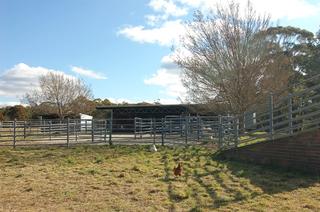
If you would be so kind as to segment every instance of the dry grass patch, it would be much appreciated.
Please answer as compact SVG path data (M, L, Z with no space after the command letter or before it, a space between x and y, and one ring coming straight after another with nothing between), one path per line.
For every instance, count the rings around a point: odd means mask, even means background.
M166 211L170 210L183 211L271 211L315 211L320 210L319 196L320 188L318 178L294 173L238 163L216 160L213 156L214 150L201 147L179 147L175 148L165 147L159 147L159 152L154 153L148 152L148 147L140 146L81 146L73 148L39 148L17 148L16 150L9 148L0 148L0 210L27 211L123 211ZM184 170L182 178L173 176L172 168L176 165L177 161L182 161Z

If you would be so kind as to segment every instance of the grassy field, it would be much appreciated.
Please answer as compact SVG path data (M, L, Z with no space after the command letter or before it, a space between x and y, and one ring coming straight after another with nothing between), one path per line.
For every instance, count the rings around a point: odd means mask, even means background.
M179 147L175 148L159 147L159 152L153 153L149 152L147 147L139 146L82 146L74 148L48 148L32 149L18 148L14 150L10 148L0 148L0 211L143 211L302 211L320 211L320 183L317 177L309 176L262 167L234 162L220 161L213 157L214 150L200 147ZM172 170L177 161L182 161L184 170L183 177L174 178Z

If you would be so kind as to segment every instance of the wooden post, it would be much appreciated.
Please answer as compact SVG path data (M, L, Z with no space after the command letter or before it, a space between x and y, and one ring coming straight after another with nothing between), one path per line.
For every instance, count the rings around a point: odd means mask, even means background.
M273 128L273 95L274 94L270 93L269 98L269 122L270 138L272 141L274 137L273 133L274 135Z
M69 118L67 118L67 147L69 147L69 132L70 134L69 129L70 131L69 126Z
M16 146L16 119L14 119L13 126L14 130L13 128L13 148L17 147Z
M293 124L292 109L292 96L291 92L288 96L289 100L288 98L288 112L289 128L289 134L292 135L293 133Z

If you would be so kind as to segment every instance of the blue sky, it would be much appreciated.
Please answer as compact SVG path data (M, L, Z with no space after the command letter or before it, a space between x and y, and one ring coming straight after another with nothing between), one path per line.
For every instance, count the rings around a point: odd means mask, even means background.
M183 33L182 21L191 19L193 12L198 9L208 11L218 1L214 0L73 0L57 0L53 1L45 0L0 0L0 104L14 104L18 102L23 94L37 86L37 77L49 71L59 71L65 74L79 77L87 82L91 86L95 98L108 98L116 102L127 101L132 102L147 101L152 102L158 99L163 103L174 103L179 102L178 97L185 96L185 91L180 81L180 70L172 62L170 57L172 45L177 45L179 38ZM274 21L282 25L288 25L297 26L315 32L320 28L320 0L311 0L252 0L258 11L270 13Z

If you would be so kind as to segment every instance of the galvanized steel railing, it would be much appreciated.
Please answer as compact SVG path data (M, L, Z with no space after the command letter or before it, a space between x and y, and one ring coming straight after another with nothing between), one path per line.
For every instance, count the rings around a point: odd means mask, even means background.
M119 119L91 120L72 119L58 120L42 120L12 121L0 122L0 145L10 145L14 146L33 145L71 145L89 143L89 144L106 143L110 145L114 143L125 144L189 144L209 143L216 144L218 148L223 149L234 148L240 146L294 135L303 132L320 129L320 85L320 81L317 77L312 80L308 80L308 87L286 95L270 94L268 101L264 104L247 111L243 115L233 116L168 116L160 119L150 118Z
M288 94L280 98L275 94L270 94L269 99L264 105L248 111L242 115L237 117L239 123L238 138L238 142L234 146L226 145L223 147L230 148L240 145L245 145L262 141L271 140L290 136L304 132L315 130L320 128L320 86L318 77L316 77L312 80L308 80L308 87ZM275 101L273 97L277 97Z

